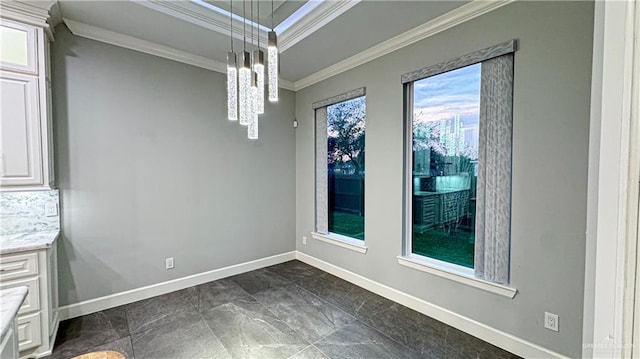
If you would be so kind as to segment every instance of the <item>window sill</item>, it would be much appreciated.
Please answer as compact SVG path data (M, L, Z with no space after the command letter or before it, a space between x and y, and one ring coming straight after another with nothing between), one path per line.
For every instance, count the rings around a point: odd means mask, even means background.
M448 279L454 281L510 298L514 298L517 292L517 289L483 280L475 277L472 269L429 258L423 258L413 255L406 256L397 256L399 264Z
M340 235L333 233L324 234L315 232L310 233L314 239L318 240L348 249L364 254L367 252L368 248L364 245L364 241L362 241L345 236Z

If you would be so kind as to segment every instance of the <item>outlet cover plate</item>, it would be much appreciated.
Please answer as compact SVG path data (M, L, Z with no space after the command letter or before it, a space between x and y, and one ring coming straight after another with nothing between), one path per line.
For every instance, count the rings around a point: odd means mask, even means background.
M49 217L53 217L58 216L58 207L56 203L46 203L45 206L45 216Z
M174 258L172 257L168 257L170 258L166 258L165 262L166 266L166 269L173 269L174 267Z
M550 330L558 332L559 330L559 319L558 315L553 313L545 312L544 322L545 328L549 329Z

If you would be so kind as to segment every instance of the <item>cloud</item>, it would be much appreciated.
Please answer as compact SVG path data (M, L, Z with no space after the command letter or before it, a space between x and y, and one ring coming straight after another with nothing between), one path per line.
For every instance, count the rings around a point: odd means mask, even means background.
M464 127L477 127L479 115L480 71L482 65L476 64L414 82L414 120L421 122L428 122L452 119L456 115L460 115Z

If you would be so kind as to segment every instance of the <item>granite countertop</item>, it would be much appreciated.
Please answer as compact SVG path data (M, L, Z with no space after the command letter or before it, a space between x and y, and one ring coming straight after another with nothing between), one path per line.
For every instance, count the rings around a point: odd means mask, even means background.
M0 254L4 254L20 252L45 248L51 247L53 243L59 235L60 231L57 230L48 231L0 235Z
M19 287L5 289L0 291L0 338L3 338L9 327L10 322L14 319L28 292L28 288L24 285Z

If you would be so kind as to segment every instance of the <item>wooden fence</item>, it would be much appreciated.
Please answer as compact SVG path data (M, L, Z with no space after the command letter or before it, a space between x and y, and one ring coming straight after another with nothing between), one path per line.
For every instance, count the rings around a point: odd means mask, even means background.
M362 216L364 213L364 175L343 175L329 174L328 181L329 205L329 209L335 211L353 213Z

